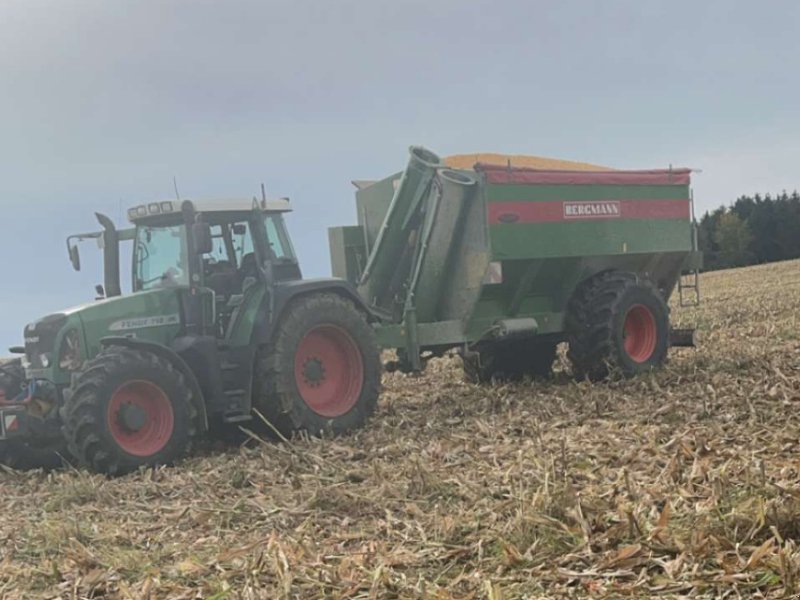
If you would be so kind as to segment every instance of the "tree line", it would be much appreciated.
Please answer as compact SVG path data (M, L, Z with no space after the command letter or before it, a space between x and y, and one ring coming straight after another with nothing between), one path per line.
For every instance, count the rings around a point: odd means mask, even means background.
M730 207L721 207L704 214L699 223L698 234L698 245L704 254L704 270L711 270L800 258L800 195L796 190L790 194L784 192L776 196L767 195L741 196Z

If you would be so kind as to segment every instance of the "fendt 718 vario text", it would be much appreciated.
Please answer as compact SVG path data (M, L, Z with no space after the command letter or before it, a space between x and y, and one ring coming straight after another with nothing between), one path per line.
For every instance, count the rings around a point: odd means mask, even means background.
M107 217L97 215L104 231L71 237L68 241L73 266L80 267L77 239L98 238L104 247L105 299L47 316L25 327L25 361L7 363L0 372L2 461L18 468L54 466L67 456L101 473L120 474L144 465L167 463L185 453L192 439L215 425L251 421L254 407L285 435L297 429L338 433L360 425L374 409L379 391L381 366L373 330L368 321L368 311L355 291L345 281L332 279L303 280L281 214L291 209L287 200L260 200L210 202L157 202L129 209L133 229L118 231ZM132 240L132 294L121 296L119 270L119 245Z
M78 240L95 237L103 247L105 286L96 302L48 316L25 328L25 358L0 366L0 461L18 468L55 466L66 458L107 474L121 474L141 466L168 463L185 453L192 439L218 427L264 418L278 432L340 433L362 425L376 405L381 376L380 349L396 350L395 369L421 371L429 358L457 348L468 378L475 382L549 376L559 343L566 342L573 373L580 378L599 379L616 372L629 377L664 364L670 345L693 345L692 330L671 330L668 300L677 287L683 301L699 301L697 274L700 264L688 170L624 171L543 170L477 162L472 169L451 169L430 151L414 146L406 170L375 182L357 182L358 225L329 230L334 279L303 280L281 215L290 209L287 200L169 201L137 206L128 212L133 228L118 231L107 217L97 215L103 230L67 239L72 264L79 269ZM119 258L121 242L132 246L132 294L121 295Z

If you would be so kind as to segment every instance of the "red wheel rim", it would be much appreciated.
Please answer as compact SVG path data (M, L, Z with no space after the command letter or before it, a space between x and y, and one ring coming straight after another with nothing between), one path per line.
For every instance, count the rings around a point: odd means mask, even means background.
M296 386L304 402L316 413L325 417L338 417L348 412L357 402L363 388L363 360L360 350L350 335L341 328L331 325L322 325L313 328L301 339L296 352L294 369Z
M158 386L148 381L140 380L133 380L122 385L113 393L108 406L108 428L115 442L126 452L132 455L142 457L151 456L164 448L172 435L174 427L174 416L171 403L165 392Z
M644 305L638 304L631 307L625 316L624 329L624 348L629 357L634 361L640 363L646 362L654 353L657 341L657 328L655 318L649 308Z

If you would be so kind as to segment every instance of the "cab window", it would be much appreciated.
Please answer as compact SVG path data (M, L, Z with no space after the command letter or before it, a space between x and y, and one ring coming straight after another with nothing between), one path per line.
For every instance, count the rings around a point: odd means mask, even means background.
M219 225L211 225L212 245L212 250L210 253L204 254L204 257L209 259L213 262L225 262L229 261L228 253L224 234L223 233L223 227L227 228L227 226Z
M186 238L184 227L180 225L155 227L147 226L138 226L136 232L135 263L136 267L135 276L136 290L145 290L161 287L189 285Z
M254 252L254 247L252 238L250 228L247 222L242 222L232 225L231 229L234 251L238 265L242 265L242 258L246 255Z
M294 259L294 252L287 234L282 216L279 214L268 214L265 218L265 222L267 238L275 258L281 259L283 258L290 259Z

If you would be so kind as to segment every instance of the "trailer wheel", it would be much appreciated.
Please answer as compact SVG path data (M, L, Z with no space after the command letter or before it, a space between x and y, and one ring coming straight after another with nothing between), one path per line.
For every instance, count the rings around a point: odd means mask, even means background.
M67 454L65 445L61 438L53 439L10 440L0 441L0 463L8 467L19 470L28 470L39 469L50 470L61 467ZM13 401L21 393L25 375L20 359L16 359L0 366L0 399L4 403Z
M192 393L183 376L167 361L149 352L118 346L109 346L93 359L75 379L65 404L63 431L71 452L80 462L95 471L111 475L121 475L145 465L169 464L186 453L195 431L195 409L192 402Z
M550 341L529 338L495 343L485 345L476 352L472 352L462 355L466 380L472 383L488 383L492 381L520 381L527 375L534 379L548 379L552 374L552 368L556 355L557 345Z
M630 377L661 366L666 359L669 343L669 309L663 297L651 283L638 277L634 273L618 272L608 272L591 279L579 289L568 309L567 324L569 335L569 357L576 377L600 380L615 372Z
M254 405L282 434L287 435L296 430L305 430L315 435L324 432L339 434L360 427L374 411L379 393L382 367L374 332L363 316L351 302L334 294L321 293L299 298L287 310L278 327L272 344L261 351L257 359L254 387Z

